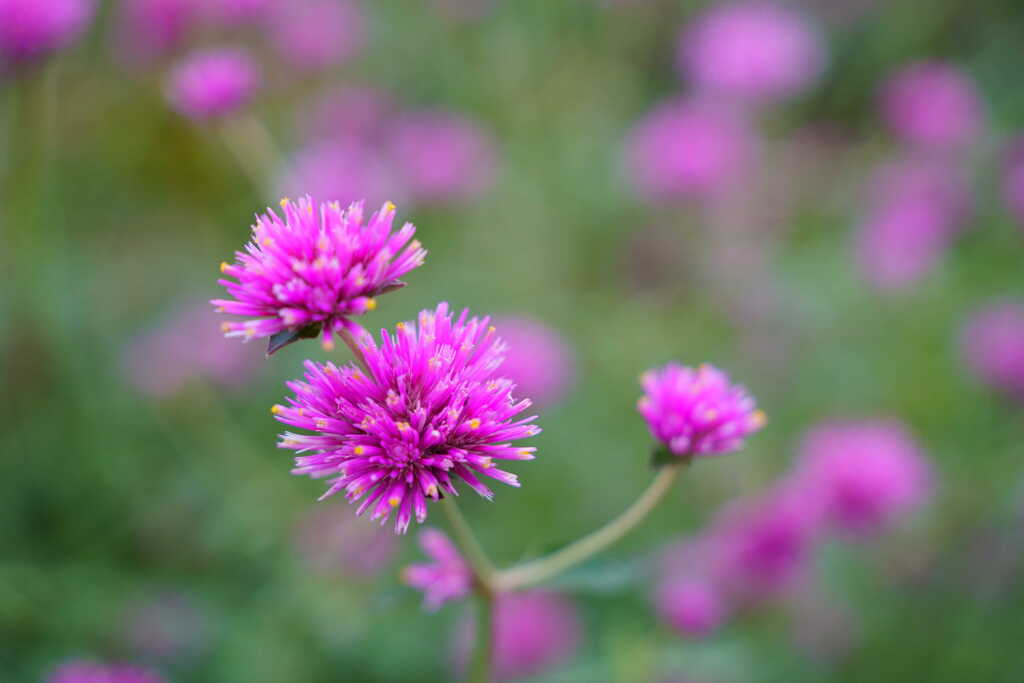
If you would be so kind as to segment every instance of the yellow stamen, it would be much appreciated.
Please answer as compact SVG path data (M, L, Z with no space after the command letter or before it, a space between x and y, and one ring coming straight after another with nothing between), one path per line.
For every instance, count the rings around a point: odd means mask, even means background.
M232 327L231 323L227 322L223 322L221 325L221 331L226 333L231 331Z
M271 413L274 415L279 415L282 409L282 405L274 404L271 409Z
M282 209L287 207L290 201L289 197L284 197L280 200L279 205L280 205Z
M224 273L230 265L226 262L221 262L220 267L220 272Z
M377 301L373 298L369 298L366 303L367 310L372 311L377 308Z
M478 418L474 418L470 420L468 424L471 429L476 429L480 427L481 423L480 419Z
M427 487L426 492L427 496L434 498L436 498L438 494L438 489L436 485L432 484Z
M392 212L396 210L396 205L390 201L386 201L384 204L383 209L384 212Z
M317 428L322 429L327 428L328 424L327 419L319 418L315 420L315 424Z
M409 423L404 421L400 421L396 425L400 431L403 431L411 429L411 427Z
M335 343L332 338L325 338L322 342L321 346L322 346L323 350L328 351L332 351L335 347Z
M493 467L493 459L490 457L485 457L480 464L480 466L486 469Z
M533 452L528 449L521 449L519 452L521 456L530 456Z
M389 498L388 503L392 508L397 507L400 503L401 502L400 498L396 497L393 497Z
M366 450L365 447L361 445L357 445L353 450L354 455L364 455Z
M762 427L766 424L767 420L766 414L761 410L756 410L751 416L751 423L754 428L758 428Z
M403 322L399 322L398 324L397 322L396 329L399 330L404 330L406 326L407 325Z

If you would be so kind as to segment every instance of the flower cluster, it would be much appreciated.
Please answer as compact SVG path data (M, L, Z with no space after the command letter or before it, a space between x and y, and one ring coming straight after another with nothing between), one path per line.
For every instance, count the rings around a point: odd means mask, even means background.
M297 338L322 335L325 348L333 348L333 335L345 332L361 336L364 330L350 319L375 308L375 297L403 286L399 278L423 263L426 253L417 240L410 241L416 229L409 222L396 232L391 231L396 207L387 203L364 224L363 204L355 203L343 210L337 202L317 204L308 196L296 201L282 200L283 218L271 210L257 218L252 237L244 252L236 252L236 264L223 263L220 270L231 279L218 280L234 299L217 299L212 302L221 312L254 318L243 322L227 322L222 325L226 335L248 338L273 336L270 352Z
M202 121L230 115L248 103L259 85L260 75L258 66L245 51L238 49L219 49L195 54L189 57L172 72L167 87L167 96L173 106L182 114L196 121Z
M357 342L366 368L307 362L305 379L287 384L295 393L288 407L275 406L273 411L279 421L314 434L286 432L279 446L297 451L295 472L332 481L323 498L344 490L349 501L363 500L357 513L369 510L372 518L387 520L392 509L397 510L396 532L405 533L413 516L421 523L427 516L426 501L457 494L454 481L461 480L489 500L493 495L480 476L518 487L517 476L496 466L495 460L533 460L535 448L515 446L511 442L537 434L541 430L532 423L536 416L516 419L531 403L513 398L514 383L496 374L506 347L485 318L468 317L467 310L454 319L444 302L433 311L421 311L417 323L399 323L393 335L382 330L380 345L367 335Z

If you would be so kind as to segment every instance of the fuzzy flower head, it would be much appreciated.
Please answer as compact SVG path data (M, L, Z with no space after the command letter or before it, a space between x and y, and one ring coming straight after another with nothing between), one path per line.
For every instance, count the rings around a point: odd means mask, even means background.
M708 9L680 39L677 60L678 68L700 88L743 101L768 101L795 95L813 84L823 69L825 60L824 42L817 28L800 12L775 3L757 0L724 3Z
M742 386L731 384L727 374L705 363L696 369L669 362L663 369L647 371L640 380L646 394L638 400L638 410L648 423L652 435L667 446L672 454L683 457L726 454L741 449L746 437L759 430L766 422L763 412L756 410L754 400Z
M331 480L323 499L343 489L349 502L362 501L356 514L369 510L372 518L385 522L393 509L397 512L396 532L405 533L413 516L422 523L427 515L427 500L458 494L454 482L459 479L489 500L493 493L478 477L487 477L518 487L516 476L497 467L496 460L533 460L535 448L515 446L509 443L541 432L532 422L536 416L515 419L531 402L513 398L514 382L496 375L506 348L486 319L469 318L467 310L454 319L445 302L432 311L421 311L417 324L399 323L394 334L383 331L380 346L367 334L358 343L369 373L350 365L342 367L307 362L305 380L287 384L296 393L289 407L275 406L273 411L279 421L315 434L283 433L280 447L297 451L295 473Z
M818 497L824 520L842 529L857 533L877 531L897 518L900 513L908 512L926 500L931 488L931 471L926 457L916 442L902 424L892 420L830 421L813 429L805 438L795 480L808 495Z
M203 121L230 115L245 106L252 98L260 83L260 73L257 65L246 52L236 49L219 49L198 53L188 58L173 71L168 82L167 96L173 106L182 114L196 121Z
M270 38L282 59L294 68L305 71L315 71L337 65L355 57L361 50L365 42L365 21L360 6L353 0L289 0L275 4L276 10L271 20Z
M245 252L236 252L236 264L223 263L220 271L232 279L219 280L233 298L212 301L220 312L253 318L243 322L225 322L222 326L227 336L238 336L247 339L271 336L270 353L293 340L322 334L325 348L333 348L333 335L344 331L359 336L364 332L351 318L376 308L376 296L404 286L399 278L423 263L426 252L412 237L416 228L409 222L396 232L391 232L396 207L388 202L364 224L363 202L356 202L343 210L338 202L317 203L307 196L296 202L282 199L283 217L270 210L258 217Z
M684 637L700 638L708 636L718 629L725 620L728 614L726 600L714 582L701 577L683 575L666 577L659 583L654 598L656 610L664 621Z
M1018 401L1024 401L1024 302L1010 300L991 304L973 314L962 332L962 346L964 358L977 377L991 387Z
M403 572L403 577L406 584L423 592L424 596L424 608L434 612L447 601L460 599L469 594L472 584L472 571L455 546L444 533L432 528L427 528L420 532L418 539L421 547L433 563L409 565Z
M77 38L85 28L91 17L94 9L92 0L0 0L0 62L18 64L36 60L61 49Z
M93 661L81 659L69 661L60 666L47 677L47 683L164 683L164 678L154 672L140 667L118 664L105 665Z
M880 104L883 119L894 134L907 143L921 147L945 149L963 148L975 139L983 124L983 107L973 82L967 74L953 65L939 62L917 62L901 68L886 82L881 91Z

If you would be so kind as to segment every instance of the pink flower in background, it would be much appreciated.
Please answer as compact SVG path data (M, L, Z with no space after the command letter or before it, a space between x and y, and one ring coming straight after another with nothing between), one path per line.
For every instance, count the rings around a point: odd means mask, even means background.
M198 0L123 0L120 4L116 30L118 49L122 60L126 66L136 66L139 62L147 63L165 56L179 48L194 25L198 14Z
M870 284L881 291L896 291L908 288L925 276L941 260L969 214L971 201L969 191L961 177L952 169L937 163L911 160L884 165L875 172L869 186L868 207L857 232L857 253L860 269Z
M254 349L239 350L218 332L218 317L209 307L207 302L187 306L172 313L155 326L132 339L125 348L122 357L122 369L126 380L135 390L154 398L164 398L176 394L193 381L209 381L223 388L236 389L252 379L262 362L262 354Z
M312 146L335 140L345 143L375 144L378 136L383 137L382 122L390 116L396 105L391 95L379 89L363 86L341 86L332 89L316 97L304 111L299 120L298 132L304 138L310 141Z
M677 99L660 105L641 119L627 139L626 158L627 171L637 192L648 199L659 200L705 198L716 196L736 186L749 171L757 155L756 139L745 119L733 110L705 101Z
M456 114L440 111L412 111L399 116L391 125L387 136L391 158L406 187L416 201L427 202L445 202L471 199L488 189L493 181L496 160L492 140L473 122Z
M1024 302L1009 300L989 304L971 315L962 331L962 348L965 361L976 376L991 387L1018 401L1024 401Z
M955 66L939 62L919 62L903 67L890 77L881 90L880 103L882 117L893 133L902 140L913 145L930 148L949 149L966 147L977 138L983 125L983 107L972 78Z
M811 430L804 439L793 483L811 497L817 497L825 520L838 528L855 533L879 532L925 502L932 488L931 468L922 450L904 426L895 420L876 419L859 421L846 420L825 422Z
M165 679L153 671L127 664L103 664L83 659L76 659L64 663L51 673L46 679L46 683L164 683Z
M424 607L430 611L435 611L448 601L461 599L468 595L472 587L472 571L455 546L444 533L432 528L427 528L419 533L418 540L423 551L433 562L429 564L416 564L408 566L403 573L403 578L406 584L423 592L424 596Z
M729 615L725 597L712 581L696 576L685 575L668 576L661 579L657 587L654 598L655 608L662 619L683 636L696 638L705 637L716 631Z
M1024 227L1024 136L1010 143L1005 156L1003 175L1002 193L1004 203L1011 214L1020 226Z
M540 589L499 595L494 612L494 671L496 680L505 681L534 676L563 665L574 657L582 639L583 626L574 605L567 599L557 594ZM466 619L460 624L455 642L456 669L464 672L475 638L475 628L472 619Z
M167 96L173 106L182 114L194 120L201 121L230 115L247 105L259 87L261 78L258 66L246 52L236 49L217 49L194 54L177 66L171 73L167 88Z
M745 439L765 425L765 415L756 408L754 400L742 386L731 384L726 374L706 363L695 369L670 362L663 368L646 372L640 379L646 394L638 401L638 411L648 423L652 436L664 443L673 454L679 456L719 455L734 452L742 447Z
M4 63L19 64L42 58L63 48L78 38L88 25L94 10L93 0L0 0L0 67Z
M323 576L373 577L391 563L397 550L394 534L367 520L353 516L346 506L332 504L317 507L311 510L296 528L295 544L308 570Z
M365 41L365 20L360 6L353 0L290 0L277 4L270 31L270 37L278 53L288 64L297 69L311 71L328 68L352 59L360 52Z
M123 639L129 648L139 656L171 660L178 662L194 657L209 644L209 624L203 610L184 593L165 593L131 605L124 617Z
M530 396L539 407L556 403L564 397L572 382L574 373L574 356L565 339L554 329L535 319L524 316L504 316L495 318L494 323L508 347L505 362L502 366L501 373L515 381L517 394Z
M271 211L258 216L245 251L236 252L236 264L222 263L221 270L228 278L217 280L234 299L212 300L220 312L252 318L243 322L224 322L221 327L227 336L239 336L246 340L259 337L272 337L269 353L297 339L323 335L324 345L333 349L333 335L346 331L361 337L365 331L350 319L375 308L377 296L403 286L399 278L423 264L426 252L418 241L412 239L416 227L406 222L398 232L391 231L396 206L387 203L364 224L363 202L353 203L343 210L338 202L316 203L308 195L297 202L282 200L283 218Z
M678 69L700 89L740 100L757 102L775 100L795 95L811 86L823 71L825 60L824 40L817 27L801 12L774 2L742 1L714 5L685 30L680 39L677 60Z
M304 380L287 383L295 395L289 407L275 406L272 411L280 422L315 433L284 433L278 446L296 451L294 473L329 479L330 486L321 499L343 490L350 503L363 499L356 514L369 510L372 518L386 523L393 509L396 513L395 533L405 533L414 515L421 524L427 516L427 499L438 500L444 495L458 495L454 482L459 479L488 500L494 494L478 477L485 476L518 488L517 476L498 467L495 460L532 460L535 449L510 444L541 432L532 422L537 416L519 418L531 401L512 399L513 382L499 377L505 346L486 319L470 318L465 310L455 319L444 302L433 311L421 311L417 323L399 323L393 334L382 329L380 346L369 334L361 337L358 344L371 376L351 365L318 364L307 360Z
M363 141L355 136L347 136L340 139L314 143L298 151L279 182L283 195L309 194L330 199L345 204L363 198L373 206L387 201L406 201L402 191L393 180L394 172L380 157L373 145Z

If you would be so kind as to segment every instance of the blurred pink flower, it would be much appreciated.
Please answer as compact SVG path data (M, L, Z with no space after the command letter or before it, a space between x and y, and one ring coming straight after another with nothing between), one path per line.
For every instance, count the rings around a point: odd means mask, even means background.
M187 58L174 69L167 84L167 96L172 105L182 114L196 121L201 121L230 115L247 105L259 87L261 78L258 66L246 52L239 49L224 48L196 53Z
M884 83L880 95L880 105L882 117L893 133L902 140L913 145L930 148L948 149L965 147L976 139L983 125L983 106L973 81L967 74L954 65L938 62L917 62L901 68Z
M515 396L530 396L536 405L543 407L560 401L566 394L573 380L575 363L572 351L563 337L554 329L535 319L525 316L502 316L494 319L495 327L508 346L505 360L500 369L501 374L516 382Z
M92 17L94 9L93 0L0 0L0 66L6 63L15 65L42 58L63 48L80 36Z
M950 168L934 162L910 160L887 164L876 171L870 183L866 213L857 230L857 255L861 271L872 286L883 291L895 291L908 288L926 275L943 256L970 212L970 194L962 178Z
M46 678L46 683L164 683L165 678L150 670L126 664L101 664L87 659L75 659L62 664Z
M131 605L125 614L122 638L131 650L141 656L179 661L196 656L209 642L209 625L204 613L193 600L183 593L165 593Z
M1002 185L1003 202L1020 227L1024 227L1024 135L1016 139L1010 144L1005 152Z
M425 110L405 112L392 122L386 137L392 162L403 183L415 201L428 202L464 201L478 196L491 186L495 172L496 158L493 142L477 124L466 118L450 112Z
M406 584L423 592L424 596L424 607L430 611L437 611L445 602L465 598L471 592L473 576L471 569L454 545L445 534L436 529L427 528L418 533L418 541L424 553L433 561L429 564L416 564L406 567L402 574Z
M685 30L680 39L677 57L678 69L700 89L739 100L759 102L779 99L797 94L813 84L824 68L825 58L824 40L818 28L801 12L781 4L759 0L743 1L714 5Z
M299 118L299 135L311 143L322 143L326 140L335 140L345 143L356 141L360 144L377 144L376 137L383 137L382 124L391 114L395 107L392 96L384 91L365 86L339 86L316 97L308 106Z
M354 0L289 0L277 4L275 13L271 21L270 37L278 53L288 64L297 69L311 71L332 67L354 58L362 49L365 41L365 21L361 6Z
M295 196L307 193L346 205L364 197L369 205L378 206L386 201L404 203L406 199L402 191L393 180L394 174L391 168L382 160L373 147L354 136L344 136L343 139L310 144L297 152L279 182L281 193L286 196Z
M654 597L655 607L662 619L683 636L696 638L705 637L716 631L727 618L728 610L725 598L712 581L696 576L683 574L666 576L659 581Z
M328 576L335 575L368 578L377 574L391 563L397 551L396 541L393 533L370 521L353 515L347 507L333 504L325 504L311 509L296 527L294 538L295 545L308 570L319 575Z
M962 348L965 361L978 378L993 388L1018 401L1024 401L1024 301L1007 300L988 304L971 315L962 332Z
M173 312L154 327L133 338L123 350L122 369L126 381L136 390L153 398L163 398L179 393L190 381L207 380L225 388L238 388L251 379L262 364L262 353L256 349L239 348L222 336L219 319L206 302L198 302Z
M505 681L537 675L563 665L574 657L582 638L582 624L574 606L569 600L557 594L542 590L531 590L500 595L497 599L494 612L494 672L496 681ZM475 639L475 628L472 619L466 619L460 624L455 642L455 660L457 670L464 671Z
M809 497L817 497L824 520L845 531L863 534L880 532L925 502L931 491L932 475L928 460L912 436L900 422L887 419L860 420L840 420L825 422L814 428L805 436L792 485L802 490Z
M649 199L658 200L705 198L716 196L738 185L750 170L757 156L756 137L744 118L731 109L703 100L676 99L661 104L641 119L628 137L626 145L626 168L636 192Z
M119 5L116 33L118 53L125 66L131 67L143 63L147 63L165 56L180 47L197 19L198 0L123 0Z

